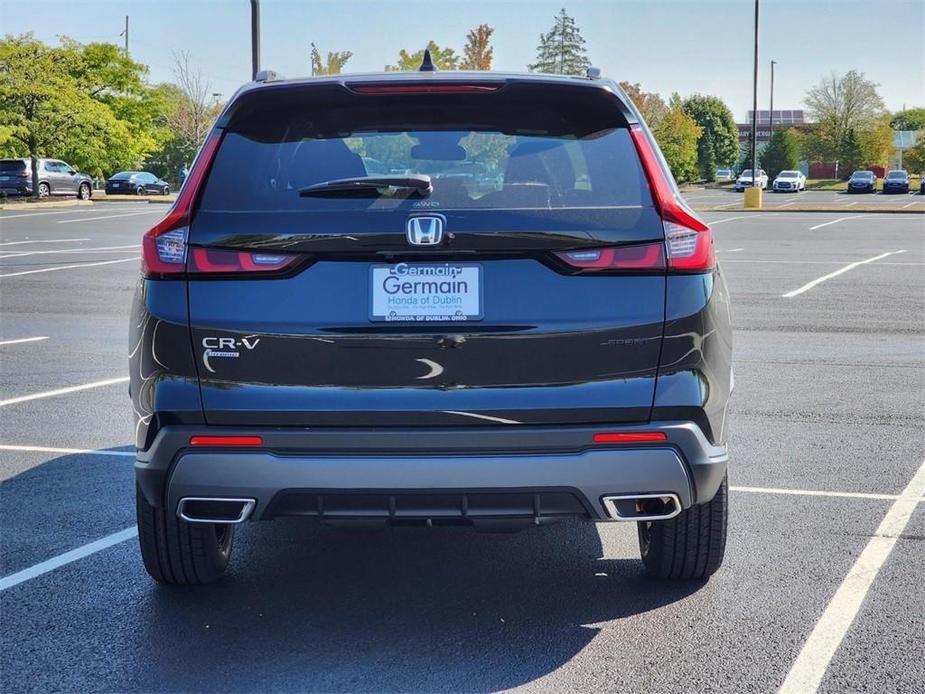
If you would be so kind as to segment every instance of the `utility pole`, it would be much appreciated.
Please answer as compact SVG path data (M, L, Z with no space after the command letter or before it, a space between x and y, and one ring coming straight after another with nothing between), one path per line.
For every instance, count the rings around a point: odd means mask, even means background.
M129 56L129 17L127 14L125 17L125 26L124 31L120 33L120 36L124 36L124 49L125 57L128 58Z
M773 107L774 103L774 67L776 63L775 59L770 61L771 74L770 79L770 100L769 123L769 139L773 134L773 115L774 111Z
M251 0L251 17L252 51L252 79L256 79L257 74L260 68L260 9L259 0Z

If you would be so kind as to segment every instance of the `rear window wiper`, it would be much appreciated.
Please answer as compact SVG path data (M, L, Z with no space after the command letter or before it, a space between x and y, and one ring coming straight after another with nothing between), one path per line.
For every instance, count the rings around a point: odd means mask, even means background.
M378 195L381 189L411 190L422 197L427 197L432 193L433 187L430 176L411 173L410 175L392 175L342 178L314 184L300 189L298 194L303 197L332 197L355 194L359 196Z

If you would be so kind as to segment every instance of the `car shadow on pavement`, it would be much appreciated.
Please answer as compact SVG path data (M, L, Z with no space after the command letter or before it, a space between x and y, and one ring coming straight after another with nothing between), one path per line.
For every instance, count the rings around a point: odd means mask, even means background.
M627 618L682 600L700 589L704 583L677 584L647 579L638 556L632 527L602 524L611 558L606 558L598 526L574 520L512 534L480 534L469 528L398 528L363 535L331 529L300 518L241 525L228 574L216 584L192 587L158 586L144 571L134 538L74 562L5 593L6 654L1 662L9 681L24 691L59 688L87 691L340 691L494 691L532 682L567 664L597 636L599 623ZM3 574L18 571L134 524L132 458L82 454L61 456L24 469L0 484ZM66 662L64 669L47 667L50 662Z
M484 535L465 529L396 529L373 534L349 534L294 519L246 526L240 536L228 578L207 588L151 588L140 610L139 663L146 686L158 690L495 691L531 682L558 669L579 653L598 633L596 623L629 617L681 600L704 584L681 585L647 580L638 559L601 559L602 546L596 526L573 521L510 535Z

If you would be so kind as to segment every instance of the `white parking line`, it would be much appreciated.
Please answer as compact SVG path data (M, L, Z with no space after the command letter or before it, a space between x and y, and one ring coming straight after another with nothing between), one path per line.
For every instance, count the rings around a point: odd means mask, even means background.
M837 590L808 638L779 691L783 694L811 694L817 690L833 657L852 624L876 576L888 558L899 537L907 525L920 498L925 492L925 463L924 461L906 488L890 508L866 546Z
M0 215L0 221L3 221L11 219L27 217L45 216L56 215L73 214L80 211L76 209L70 209L65 211L43 212L32 212L23 214L7 215ZM86 206L86 209L92 209L92 206Z
M57 220L58 225L59 224L81 222L101 220L150 214L164 214L167 210L155 209L143 211L109 215L96 217L69 219L70 220Z
M88 238L70 238L68 239L33 240L26 240L7 242L0 243L0 247L6 246L30 244L45 243L55 243L78 242L91 240ZM0 221L4 218L0 217Z
M133 261L137 261L138 256L122 259L87 263L60 266L10 273L0 274L0 278L12 277L42 273L71 269L75 269L119 263Z
M36 251L14 251L4 252L0 251L0 259L9 258L16 258L37 255L60 254L70 253L77 254L98 253L118 250L139 248L141 244L131 244L129 245L124 245L104 247L76 248L70 249L60 249Z
M718 220L708 222L708 226L713 226L717 224L720 224L725 222L739 220L747 218L750 215L744 215L742 216L738 216L725 218Z
M857 215L846 217L840 218L827 222L810 227L809 230L815 230L829 226L840 222L863 217L868 217L872 215L867 214L865 215Z
M905 205L903 205L901 209L905 209L921 202L916 200L909 203Z
M0 346L20 344L41 341L49 339L47 336L39 336L37 337L23 338L0 341Z
M874 262L883 258L896 254L900 254L905 252L905 250L896 250L898 251L887 252L865 260L852 263L835 271L814 280L793 291L783 294L781 298L791 298L805 292L826 281L849 271L862 265Z
M806 490L787 488L774 488L739 486L731 486L730 490L739 492L750 493L780 495L814 496L823 497L848 498L870 499L881 500L895 500L901 498L901 495L857 492L843 492L819 490ZM925 497L920 497L918 501L925 501Z
M0 407L7 406L24 402L67 394L74 392L126 382L129 380L129 377L119 377L64 388L11 398L4 400L0 400Z
M0 444L0 450L24 452L33 452L52 453L65 455L86 454L117 457L128 457L135 458L135 451L117 451L93 449L62 448L58 447L12 445Z
M60 567L96 553L137 536L137 526L132 526L97 540L13 574L0 578L0 592L54 570Z

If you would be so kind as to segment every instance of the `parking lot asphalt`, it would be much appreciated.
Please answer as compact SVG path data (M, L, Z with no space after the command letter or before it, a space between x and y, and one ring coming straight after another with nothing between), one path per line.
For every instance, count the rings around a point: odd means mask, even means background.
M907 194L884 194L880 192L869 194L851 194L839 191L827 191L811 190L798 193L765 191L763 198L763 209L790 209L822 208L828 211L844 211L849 213L856 208L862 210L869 209L907 213L925 211L925 195L919 195L917 189ZM693 189L684 193L685 197L694 208L700 211L722 211L742 208L744 194L730 187Z
M925 502L925 216L821 213L707 214L734 303L736 385L731 411L731 518L726 563L709 582L684 585L651 581L643 573L632 525L566 523L510 535L482 535L463 529L398 529L370 535L347 534L291 519L241 527L228 578L210 587L160 588L143 572L135 540L130 406L126 391L128 311L137 274L140 235L167 210L164 206L112 202L103 206L0 215L0 691L31 691L545 691L726 692L813 691L908 692L925 691Z

